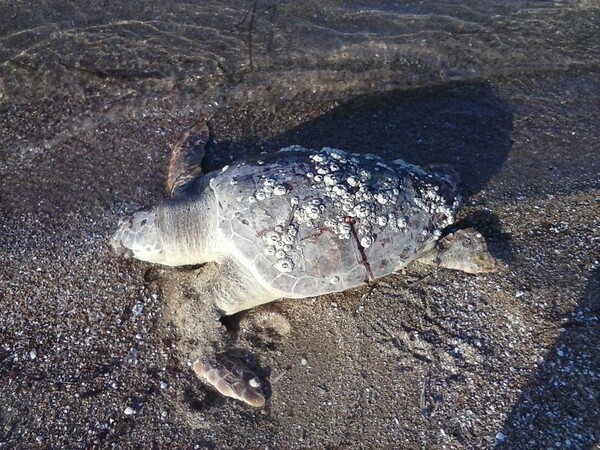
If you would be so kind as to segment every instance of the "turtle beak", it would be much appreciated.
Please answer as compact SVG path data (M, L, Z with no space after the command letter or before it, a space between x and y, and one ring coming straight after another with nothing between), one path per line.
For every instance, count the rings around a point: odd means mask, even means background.
M114 253L121 257L130 258L132 254L131 250L124 246L122 242L122 239L126 232L126 230L130 230L132 223L130 217L120 219L118 230L110 237L109 244Z

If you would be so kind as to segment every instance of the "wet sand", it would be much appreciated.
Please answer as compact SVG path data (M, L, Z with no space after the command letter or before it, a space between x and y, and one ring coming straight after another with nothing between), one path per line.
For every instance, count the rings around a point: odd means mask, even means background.
M0 106L0 448L400 448L596 449L600 438L600 181L600 82L597 62L578 60L585 51L572 47L539 47L542 59L569 53L569 61L541 70L506 70L502 76L474 76L451 82L449 74L417 77L398 71L398 89L393 89L394 69L359 72L282 72L281 77L260 70L220 77L219 86L204 90L210 77L155 79L156 72L98 73L58 64L43 76L31 68L2 65ZM175 297L188 294L184 282L216 267L171 269L119 258L109 250L108 239L121 216L164 199L165 172L169 146L204 114L209 114L228 151L209 160L214 168L243 156L271 152L286 145L329 146L422 164L451 163L461 175L465 204L458 224L477 227L486 237L492 252L503 264L499 273L477 276L414 265L374 286L311 299L277 302L224 320L239 352L266 382L270 399L261 411L220 396L197 380L178 346L180 334L169 319ZM260 326L262 316L273 312L290 323L290 331L280 335ZM62 84L55 90L47 74L54 74ZM584 24L558 37L585 32ZM97 65L110 65L108 54ZM8 89L9 82L27 94Z

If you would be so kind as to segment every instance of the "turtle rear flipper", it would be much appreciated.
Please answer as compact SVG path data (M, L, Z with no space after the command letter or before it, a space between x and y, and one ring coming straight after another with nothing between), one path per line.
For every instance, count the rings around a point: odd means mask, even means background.
M487 273L496 271L498 267L497 261L489 252L483 235L473 228L468 228L459 230L454 233L450 233L439 240L436 246L422 256L418 260L423 263L474 274L479 273Z
M167 190L170 197L174 197L183 193L199 178L202 173L201 163L207 151L215 143L209 123L203 120L185 133L182 136L173 147L169 161L167 177Z

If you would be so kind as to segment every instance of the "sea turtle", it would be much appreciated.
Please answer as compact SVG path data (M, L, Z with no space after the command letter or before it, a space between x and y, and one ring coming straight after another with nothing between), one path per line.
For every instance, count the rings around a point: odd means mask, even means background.
M203 121L183 136L173 148L168 169L167 188L170 198L154 208L139 212L121 222L110 243L118 253L154 263L172 266L191 265L214 261L220 266L204 289L179 309L180 323L192 343L191 358L196 374L223 394L236 398L256 407L264 406L265 400L257 378L242 366L216 354L221 330L214 319L282 298L302 298L342 291L367 283L391 273L416 259L439 266L475 273L493 271L496 265L481 234L471 228L444 235L443 230L453 223L459 200L452 177L433 173L399 159L389 163L374 155L351 153L327 147L313 150L294 145L258 160L241 160L214 172L202 174L201 163L206 151L214 148L215 143L210 126Z

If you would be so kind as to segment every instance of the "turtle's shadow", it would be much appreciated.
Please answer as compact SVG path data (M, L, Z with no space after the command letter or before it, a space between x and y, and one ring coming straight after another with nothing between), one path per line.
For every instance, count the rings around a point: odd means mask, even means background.
M509 106L499 98L488 84L479 82L457 82L443 85L405 91L401 90L377 94L359 96L310 121L283 133L264 143L264 150L271 152L291 144L297 144L312 148L328 146L361 153L373 153L389 160L400 158L412 163L424 166L431 164L448 164L458 171L461 179L461 194L470 196L482 190L503 165L512 146L513 115Z

